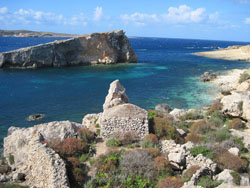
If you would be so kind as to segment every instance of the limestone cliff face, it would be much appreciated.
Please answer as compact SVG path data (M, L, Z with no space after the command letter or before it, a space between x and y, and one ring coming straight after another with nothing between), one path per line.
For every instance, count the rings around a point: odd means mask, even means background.
M116 31L101 33L95 33L74 38L66 40L55 41L50 43L24 48L8 52L0 53L0 68L9 67L33 68L46 67L58 67L78 65L101 64L110 64L128 62L137 62L137 57L134 52L130 45L128 38L122 30L118 30L120 31Z

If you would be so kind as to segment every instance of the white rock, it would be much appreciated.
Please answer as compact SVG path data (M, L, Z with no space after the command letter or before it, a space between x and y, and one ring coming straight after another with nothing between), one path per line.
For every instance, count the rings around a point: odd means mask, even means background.
M95 129L98 123L99 124L101 123L98 121L101 114L102 113L97 113L99 114L89 114L85 115L82 121L82 124L88 128L91 129Z
M182 137L185 137L186 133L183 129L176 129L177 133Z
M187 113L187 111L183 109L178 109L176 108L169 113L169 114L173 116L175 120L179 120L179 118Z
M0 182L6 182L7 180L6 175L0 175Z
M233 154L237 156L241 155L240 154L240 150L238 148L234 147L232 149L231 147L228 151Z
M224 169L226 170L224 170L216 176L217 180L221 180L225 183L230 185L234 185L233 179L234 180L233 176L231 174L232 170Z
M159 104L155 107L155 111L161 113L169 113L171 111L171 107L167 104Z
M172 152L174 153L169 153L168 158L170 162L175 162L173 163L181 164L185 163L185 153L184 152L176 153Z
M246 172L246 174L241 174L241 178L240 183L241 186L250 186L249 180L249 176Z
M236 137L240 138L243 142L246 148L248 148L250 145L250 136L247 132L243 132L238 130L232 129L230 129L231 134Z

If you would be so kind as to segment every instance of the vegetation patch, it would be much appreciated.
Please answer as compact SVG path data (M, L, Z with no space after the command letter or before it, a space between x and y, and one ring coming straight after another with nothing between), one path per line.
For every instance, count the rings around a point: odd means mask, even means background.
M213 159L214 155L214 154L215 153L210 150L205 146L196 146L188 150L190 151L192 155L196 157L197 155L201 154L206 157L212 159Z
M204 187L205 188L214 188L218 186L223 182L221 181L216 181L212 180L210 176L202 176L198 181L197 185L200 186Z
M249 79L250 79L250 74L247 72L245 72L240 75L239 83L241 83Z

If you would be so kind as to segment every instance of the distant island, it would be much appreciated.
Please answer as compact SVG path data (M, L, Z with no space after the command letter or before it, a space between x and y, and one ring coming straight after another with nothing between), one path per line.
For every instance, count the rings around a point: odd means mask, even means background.
M43 32L31 31L27 30L0 30L0 36L5 37L75 37L79 35L66 34L64 33Z

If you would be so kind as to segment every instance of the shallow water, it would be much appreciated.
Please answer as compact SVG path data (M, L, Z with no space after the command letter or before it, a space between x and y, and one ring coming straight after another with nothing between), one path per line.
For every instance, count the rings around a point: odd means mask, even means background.
M193 52L212 50L218 47L226 47L230 45L241 44L246 44L241 42L210 41L196 40L170 39L152 38L130 38L131 44L139 58L139 63L135 64L128 64L106 65L74 67L60 68L51 68L32 70L0 69L0 139L6 136L8 127L13 126L25 127L40 123L58 120L68 120L81 122L83 116L87 113L94 113L102 111L102 106L108 91L109 85L114 79L119 79L126 89L131 102L146 109L153 108L156 104L163 103L168 103L174 108L193 108L208 104L212 101L217 90L210 85L199 82L199 76L206 71L219 72L236 68L244 68L249 67L250 63L210 59L192 55ZM57 38L8 38L0 37L0 51L6 51L55 40ZM36 122L30 122L26 121L26 117L36 113L40 113L45 114L45 118Z

